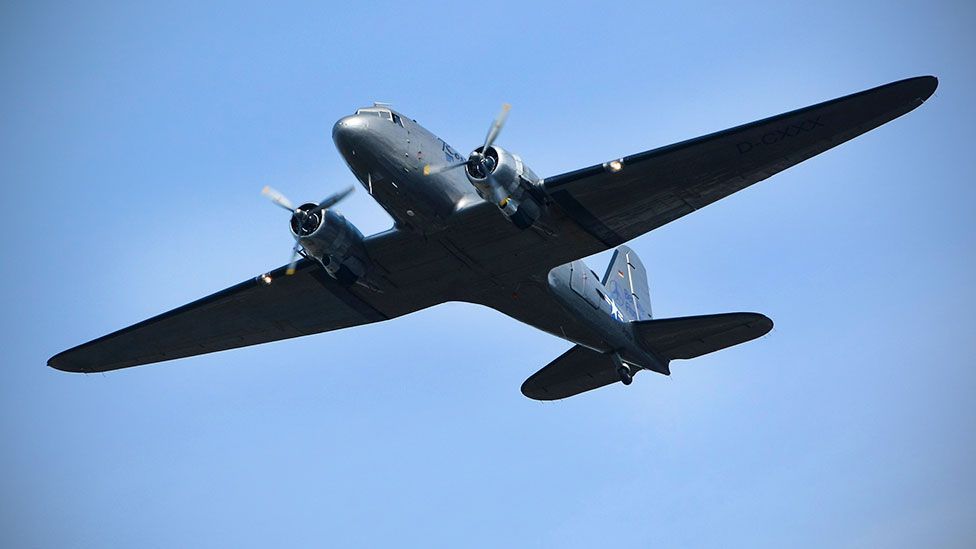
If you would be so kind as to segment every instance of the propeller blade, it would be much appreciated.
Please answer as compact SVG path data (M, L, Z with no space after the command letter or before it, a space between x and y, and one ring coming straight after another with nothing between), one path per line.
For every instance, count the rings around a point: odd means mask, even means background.
M294 212L294 207L290 201L282 194L269 186L265 186L262 190L262 194L268 198L274 203L290 212Z
M487 183L492 192L492 200L500 207L504 207L508 194L504 188L494 183L494 179L493 172L487 170L485 177Z
M355 187L350 185L349 187L326 198L319 203L316 210L326 209L331 207L345 198L354 191Z
M468 162L465 160L459 162L433 167L429 164L425 165L423 169L423 172L425 176L435 175L441 173L463 166Z
M490 128L485 140L482 151L486 151L491 145L497 137L501 130L507 118L509 112L511 108L511 104L504 103L501 110Z
M289 276L294 274L296 270L296 265L299 259L300 255L299 256L300 243L298 238L296 238L295 246L293 246L291 258L290 262L286 270L285 274Z

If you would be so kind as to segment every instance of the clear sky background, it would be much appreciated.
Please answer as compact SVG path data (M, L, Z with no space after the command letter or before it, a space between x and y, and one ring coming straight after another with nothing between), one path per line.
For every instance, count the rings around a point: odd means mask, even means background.
M3 379L0 386L0 547L433 546L971 547L976 534L976 323L976 205L975 4L921 2L705 3L441 3L179 3L156 7L98 3L4 2L0 8L0 153L2 254L6 283L0 286ZM938 93L917 111L631 243L650 271L654 312L661 317L743 310L765 312L777 325L764 339L675 366L671 378L644 373L629 388L618 385L556 403L531 402L518 392L523 380L570 345L477 305L448 304L387 323L101 375L69 375L44 366L50 355L284 264L291 245L286 216L258 194L269 183L296 200L316 200L354 181L329 138L333 121L374 100L388 101L465 153L479 143L502 101L514 106L499 143L521 154L539 175L552 175L924 73L940 77ZM386 229L392 222L361 188L341 209L367 234ZM599 273L610 259L606 252L587 261Z

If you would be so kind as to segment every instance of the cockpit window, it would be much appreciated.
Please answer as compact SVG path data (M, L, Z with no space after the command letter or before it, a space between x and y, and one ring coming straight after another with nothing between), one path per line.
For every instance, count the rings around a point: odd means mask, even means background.
M366 108L358 109L356 112L357 115L362 114L370 115L374 115L384 119L396 122L396 119L393 117L399 118L398 116L392 113L389 109L380 107L372 107L370 108Z
M402 121L400 117L397 113L391 113L392 115L393 122L402 127L403 127Z

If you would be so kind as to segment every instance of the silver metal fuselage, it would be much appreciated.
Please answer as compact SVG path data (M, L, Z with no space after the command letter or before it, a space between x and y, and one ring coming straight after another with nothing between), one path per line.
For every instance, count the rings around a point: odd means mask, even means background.
M357 179L394 220L398 229L429 235L444 230L449 224L451 217L466 207L483 201L461 168L425 175L424 165L438 166L460 162L465 158L441 139L412 120L398 113L394 119L381 117L370 109L362 109L356 114L342 118L334 125L332 134L336 147ZM633 326L614 315L616 305L609 299L599 279L580 260L551 269L545 282L552 299L560 305L559 311L568 318L564 325L582 328L577 330L553 329L553 322L541 323L515 315L516 319L556 336L601 352L617 352L626 362L664 373L668 366L637 344ZM589 277L589 294L573 289L573 272ZM499 210L499 221L508 224Z
M335 144L349 167L373 198L389 213L400 228L423 233L435 232L444 228L449 217L461 207L480 199L460 168L429 176L424 176L423 167L428 164L435 166L459 161L464 159L443 141L412 120L398 115L400 124L373 114L362 113L344 117L335 124L332 134Z

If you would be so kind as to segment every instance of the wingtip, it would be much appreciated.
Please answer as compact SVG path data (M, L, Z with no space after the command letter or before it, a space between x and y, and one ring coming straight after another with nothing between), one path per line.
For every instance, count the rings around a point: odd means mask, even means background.
M54 369L61 371L75 373L79 373L83 371L70 366L68 361L64 357L64 353L59 353L47 359L47 366Z
M774 326L773 320L764 314L756 312L738 312L728 314L738 316L738 317L742 323L752 328L758 329L759 331L752 339L764 336L770 332Z
M547 401L559 400L562 398L549 395L544 389L532 388L527 388L523 385L521 388L521 393L526 397L533 400L546 402Z
M933 75L925 75L927 76L916 77L920 84L920 99L923 101L927 100L935 92L938 87L939 81L937 77Z
M537 372L525 380L520 387L521 393L527 398L538 401L547 401L558 400L565 397L550 394L545 385L538 382Z
M755 312L744 313L751 316L751 320L750 323L762 331L757 337L760 337L770 332L774 326L773 320L764 314Z
M96 371L91 365L83 360L79 360L77 356L73 358L70 356L75 349L70 349L54 355L47 360L47 366L53 369L69 373L91 373Z

